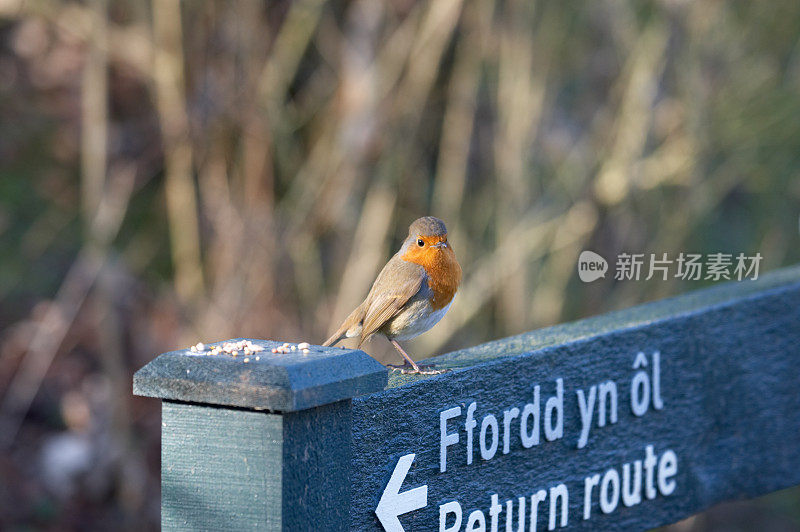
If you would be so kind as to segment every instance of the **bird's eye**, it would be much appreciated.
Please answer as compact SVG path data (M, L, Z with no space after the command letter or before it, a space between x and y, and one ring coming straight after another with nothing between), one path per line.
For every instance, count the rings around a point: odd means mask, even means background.
M418 239L417 242L418 246L423 247L425 243L424 242L422 239Z

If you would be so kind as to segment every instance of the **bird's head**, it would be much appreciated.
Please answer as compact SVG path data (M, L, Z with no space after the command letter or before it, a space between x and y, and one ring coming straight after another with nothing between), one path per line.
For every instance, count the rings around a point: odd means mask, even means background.
M426 266L440 262L444 258L456 259L452 248L447 239L447 230L443 221L437 218L429 216L417 219L409 226L409 233L401 249L401 255L404 260Z

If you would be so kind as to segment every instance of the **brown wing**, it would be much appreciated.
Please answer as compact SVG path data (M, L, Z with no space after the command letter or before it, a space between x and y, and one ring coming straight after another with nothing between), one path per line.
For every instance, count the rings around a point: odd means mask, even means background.
M418 293L426 276L424 268L419 265L404 261L395 255L387 264L379 275L366 299L366 308L359 346L378 330L389 320L396 315L409 300Z

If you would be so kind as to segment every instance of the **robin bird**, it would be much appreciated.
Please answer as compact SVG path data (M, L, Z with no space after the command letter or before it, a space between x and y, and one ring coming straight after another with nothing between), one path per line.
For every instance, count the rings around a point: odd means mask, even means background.
M382 269L365 299L345 320L336 332L322 345L330 346L345 338L360 336L358 348L375 333L383 334L406 360L402 366L388 366L406 373L436 374L441 372L416 364L397 341L413 338L427 331L440 321L449 308L461 281L462 270L447 239L446 225L439 219L431 216L417 219L410 225L408 235L400 249Z

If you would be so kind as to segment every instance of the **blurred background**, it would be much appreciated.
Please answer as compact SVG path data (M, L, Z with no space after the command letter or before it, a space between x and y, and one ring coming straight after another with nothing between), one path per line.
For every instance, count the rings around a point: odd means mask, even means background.
M800 2L564 0L319 1L0 0L0 528L14 530L156 529L159 522L159 403L131 395L131 374L161 352L240 336L320 343L362 299L377 272L403 239L411 220L430 213L444 219L465 274L463 287L444 321L408 346L417 358L700 288L709 281L578 281L575 268L580 250L593 249L613 262L619 253L762 253L761 273L798 262L800 175ZM720 507L674 526L675 530L800 530L800 492L791 489L759 500ZM378 338L365 349L383 362L398 360L388 343Z

